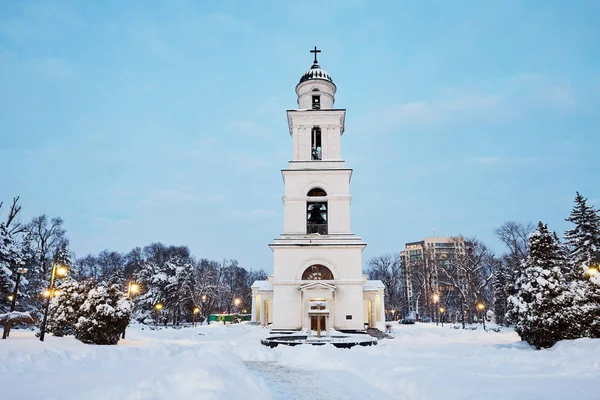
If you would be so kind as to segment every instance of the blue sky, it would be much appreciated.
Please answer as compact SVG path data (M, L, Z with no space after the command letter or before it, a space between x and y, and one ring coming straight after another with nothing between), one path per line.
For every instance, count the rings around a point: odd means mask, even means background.
M353 170L352 230L368 243L363 259L402 249L404 243L434 234L476 236L501 253L492 231L506 220L545 222L562 235L577 190L600 207L600 3L593 1L374 2L345 0L316 2L268 1L126 1L79 2L9 1L0 2L0 155L4 164L0 174L0 201L21 195L24 220L41 213L63 217L73 249L79 256L107 249L124 251L156 241L189 246L196 257L238 259L243 267L272 271L272 254L267 244L283 231L282 170L292 154L284 110L297 107L294 88L303 72L311 66L313 45L321 47L320 62L338 86L336 106L347 109L346 130L342 140L342 155Z

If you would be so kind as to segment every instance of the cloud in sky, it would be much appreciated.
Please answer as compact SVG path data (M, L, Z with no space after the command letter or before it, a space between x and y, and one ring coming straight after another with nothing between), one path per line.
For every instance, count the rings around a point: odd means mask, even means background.
M425 100L389 105L362 115L359 121L360 126L374 126L368 131L374 134L405 129L429 129L442 126L453 128L464 126L501 124L521 118L527 118L529 113L542 112L555 112L568 113L576 110L577 102L573 90L568 84L553 82L538 76L524 74L510 78L489 82L482 86L488 87L476 91L466 88L441 89L435 97Z

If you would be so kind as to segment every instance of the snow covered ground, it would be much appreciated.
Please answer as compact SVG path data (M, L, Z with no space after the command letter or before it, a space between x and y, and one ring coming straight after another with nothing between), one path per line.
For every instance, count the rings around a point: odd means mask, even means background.
M88 400L121 399L329 399L395 399L399 400L430 399L600 399L600 340L584 339L562 342L549 350L535 351L520 341L517 335L509 330L502 332L468 331L426 324L394 326L394 339L380 341L378 346L337 349L330 345L315 347L306 345L293 347L282 346L272 349L260 345L260 339L268 335L268 329L247 324L230 325L215 324L194 328L151 330L137 326L128 328L127 337L116 346L94 346L82 344L71 338L56 338L49 335L43 344L33 336L33 332L14 330L8 340L0 341L0 399L84 399Z

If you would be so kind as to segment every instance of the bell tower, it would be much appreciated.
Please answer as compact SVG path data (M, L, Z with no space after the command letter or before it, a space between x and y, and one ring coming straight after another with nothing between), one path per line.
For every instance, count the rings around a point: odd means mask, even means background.
M292 161L314 161L341 160L340 138L344 130L345 109L334 109L336 87L330 75L319 66L317 54L322 51L315 48L311 51L314 55L314 62L310 69L303 74L296 88L298 110L288 110L288 123L293 142L292 147Z
M350 216L350 185L352 169L346 167L341 152L341 138L344 132L346 110L334 108L337 88L331 77L318 63L319 51L316 47L310 52L314 54L313 64L301 77L295 89L299 109L287 110L287 120L292 143L292 155L287 167L282 172L284 187L284 220L283 233L270 244L274 257L273 275L266 281L257 281L253 286L253 320L271 325L272 329L305 329L310 333L316 326L339 329L362 330L366 324L373 326L383 315L383 285L366 280L362 273L362 252L366 244L351 231Z
M315 234L323 235L340 234L350 234L350 199L349 187L352 170L347 168L341 157L341 138L343 133L346 110L333 108L335 101L336 86L328 73L319 66L317 55L320 51L316 47L310 52L314 53L314 61L310 69L304 73L296 87L297 100L299 108L287 111L288 126L292 141L292 158L288 165L288 169L282 171L285 187L284 205L285 209L284 234L300 235Z

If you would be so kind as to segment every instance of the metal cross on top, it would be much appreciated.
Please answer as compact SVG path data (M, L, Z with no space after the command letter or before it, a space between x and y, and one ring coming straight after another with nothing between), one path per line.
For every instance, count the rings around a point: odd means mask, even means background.
M318 63L317 58L317 53L320 53L321 51L320 49L319 51L315 45L314 50L309 51L312 53L314 53L314 63L316 64Z

